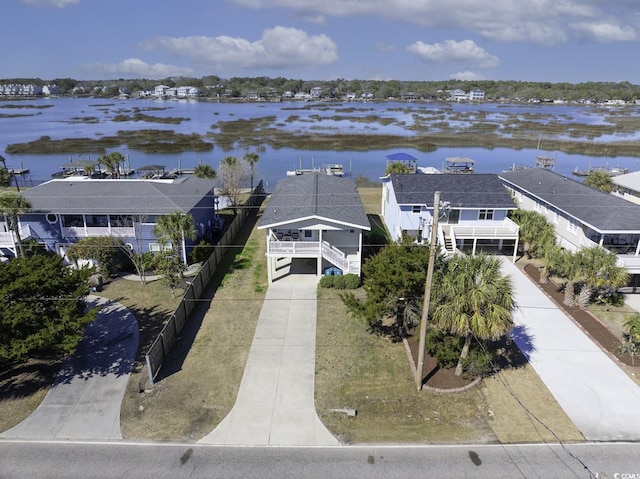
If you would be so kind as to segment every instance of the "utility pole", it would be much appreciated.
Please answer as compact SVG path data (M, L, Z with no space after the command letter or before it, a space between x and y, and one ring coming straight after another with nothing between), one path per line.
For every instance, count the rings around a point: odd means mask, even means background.
M440 192L436 191L434 194L434 204L431 230L429 258L422 311L420 325L419 337L418 360L416 373L415 377L417 390L420 391L422 387L425 347L425 343L428 314L432 285L433 275L437 238L437 233L439 212Z

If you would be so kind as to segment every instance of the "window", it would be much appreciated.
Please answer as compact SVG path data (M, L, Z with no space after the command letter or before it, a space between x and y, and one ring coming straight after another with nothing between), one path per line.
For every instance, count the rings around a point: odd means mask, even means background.
M56 214L50 213L46 215L46 217L47 221L51 224L55 224L57 222L58 218Z
M420 205L413 205L412 208L412 213L420 213L422 209Z
M312 236L312 230L304 230L304 237L307 238L311 238Z
M87 227L108 227L108 215L87 215L85 216Z
M83 215L62 215L62 223L63 227L83 227L84 225Z
M478 219L481 220L493 220L494 210L488 209L483 209L479 210L479 215Z

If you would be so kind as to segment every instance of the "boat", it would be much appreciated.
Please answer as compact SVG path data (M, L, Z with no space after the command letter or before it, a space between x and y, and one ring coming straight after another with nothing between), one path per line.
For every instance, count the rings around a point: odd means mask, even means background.
M617 166L617 167L602 166L600 167L590 167L585 170L581 170L577 167L573 170L572 174L576 176L585 177L594 172L602 172L612 177L613 177L629 173L629 169Z

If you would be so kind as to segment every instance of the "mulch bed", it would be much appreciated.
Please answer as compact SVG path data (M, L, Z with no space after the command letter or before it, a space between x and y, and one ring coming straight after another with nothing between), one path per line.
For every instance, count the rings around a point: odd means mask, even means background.
M448 368L444 369L439 367L435 358L425 352L424 365L422 373L423 381L423 385L433 388L443 390L453 390L467 386L473 382L476 378L466 378L455 375L455 368ZM419 335L415 332L411 331L406 337L407 344L409 345L414 362L417 366Z
M629 366L638 366L637 361L635 365L630 354L620 354L620 348L622 344L621 340L616 336L601 322L585 309L579 306L568 306L563 303L564 295L563 288L552 281L543 284L539 282L540 272L539 268L532 264L527 264L524 268L525 273L553 300L555 304L584 329L589 335L600 347L614 356L622 363Z

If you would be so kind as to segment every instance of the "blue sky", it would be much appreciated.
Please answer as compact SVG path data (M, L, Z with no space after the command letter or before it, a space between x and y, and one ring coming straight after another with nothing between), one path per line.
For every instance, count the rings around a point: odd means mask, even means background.
M173 76L263 76L310 80L354 79L397 80L435 80L458 79L521 80L579 83L585 81L627 81L640 85L638 58L640 34L640 10L638 0L2 0L2 13L0 78L37 77L45 80L68 76L76 79L161 78Z

